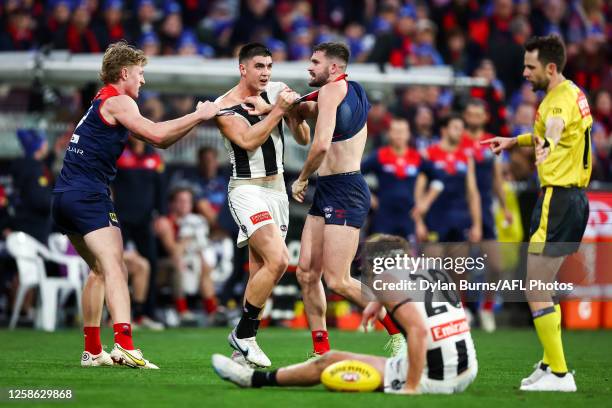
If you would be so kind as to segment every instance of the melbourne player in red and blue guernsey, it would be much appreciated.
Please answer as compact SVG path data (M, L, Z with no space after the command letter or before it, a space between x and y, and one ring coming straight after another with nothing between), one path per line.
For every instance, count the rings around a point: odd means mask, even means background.
M372 222L371 232L396 235L409 239L414 236L415 230L411 214L414 204L414 193L416 181L419 177L435 178L429 161L424 160L417 150L409 146L410 136L410 129L406 119L397 117L392 119L388 135L389 145L376 150L367 157L361 164L361 171L365 174L374 174L378 180L377 207ZM432 187L440 190L444 187L440 180L431 183ZM371 200L373 208L375 200Z
M144 66L147 60L143 53L124 42L118 42L109 46L104 54L100 76L105 85L97 94L90 107L76 127L66 152L62 169L53 192L52 215L56 226L67 235L78 252L91 268L83 292L83 311L85 347L81 362L82 366L99 366L121 364L137 368L158 368L153 363L148 362L133 344L131 331L130 298L127 283L127 274L123 259L123 243L118 221L110 196L109 185L116 175L116 162L125 146L129 132L156 147L167 148L186 134L199 123L215 116L219 108L211 102L198 103L196 111L174 120L155 123L141 116L135 100L144 81ZM115 346L110 354L102 350L100 338L100 323L105 297L114 324Z
M361 160L367 136L367 116L370 106L364 89L359 83L344 79L350 53L346 45L339 43L321 43L314 48L309 71L311 78L309 86L321 86L317 102L302 102L299 107L302 117L316 117L315 133L310 151L298 179L292 185L292 197L303 203L309 177L318 170L317 189L302 232L300 257L297 272L298 280L301 286L305 309L312 336L314 353L322 354L330 350L326 325L326 299L321 277L325 279L328 288L362 307L367 305L360 282L350 276L350 266L355 256L359 241L359 234L369 210L370 194L366 181L360 171ZM404 352L405 341L399 330L383 309L379 318L391 336L389 344L393 354Z

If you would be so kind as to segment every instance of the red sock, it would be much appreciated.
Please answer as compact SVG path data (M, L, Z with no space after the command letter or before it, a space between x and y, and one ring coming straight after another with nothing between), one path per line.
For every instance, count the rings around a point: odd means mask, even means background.
M483 310L489 311L493 311L494 305L494 301L490 300L486 300L483 304Z
M314 353L319 354L324 354L330 350L330 346L328 338L328 332L325 330L315 330L311 332L313 344Z
M387 313L384 318L380 320L383 325L387 331L389 335L394 335L400 333L400 331L393 321L392 320L389 314Z
M116 323L113 325L114 333L114 337L115 343L118 343L122 347L127 350L134 350L134 347L132 337L132 329L130 323Z
M85 350L93 355L97 355L101 353L102 349L100 335L100 327L84 327Z
M177 310L178 313L182 313L187 311L188 309L186 298L182 297L181 298L177 298L175 301L175 306Z
M214 297L210 298L204 298L203 301L203 307L207 314L212 314L216 312L217 310L217 299Z

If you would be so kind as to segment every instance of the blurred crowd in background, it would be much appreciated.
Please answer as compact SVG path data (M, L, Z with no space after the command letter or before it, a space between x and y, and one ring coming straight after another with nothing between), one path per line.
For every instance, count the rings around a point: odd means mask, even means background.
M451 66L456 74L487 79L491 86L461 90L434 86L396 87L391 98L376 89L369 92L368 143L366 154L389 143L388 134L394 118L407 119L405 143L422 151L440 139L440 119L452 112L462 113L470 99L482 100L487 114L486 131L494 135L513 136L531 131L540 96L522 78L524 42L532 35L560 34L566 42L568 61L564 74L584 90L589 99L594 121L592 131L593 181L612 182L612 134L611 7L605 0L414 0L308 0L285 1L255 0L182 1L156 0L4 0L0 6L0 51L65 50L74 53L101 53L110 43L123 39L143 49L148 56L169 55L198 56L205 59L234 57L238 48L250 40L267 44L275 61L309 60L313 45L326 41L343 41L350 46L352 63L376 63L383 72L389 66L402 68L437 65ZM234 252L232 239L237 232L226 205L227 181L225 153L205 146L197 152L195 167L165 162L162 154L132 138L118 164L119 173L113 189L117 212L122 225L131 273L148 277L139 286L134 306L137 322L159 329L158 321L173 322L155 313L160 297L166 296L177 312L176 322L193 320L185 294L202 297L202 309L212 316L229 302L240 302L240 284L244 278L245 253ZM80 89L21 89L12 86L0 93L0 108L4 112L53 112L53 119L70 125L62 136L49 139L41 129L23 129L16 133L25 157L0 164L0 228L3 237L20 229L44 243L52 232L49 216L50 192L74 127L88 107L99 83ZM153 121L172 119L190 112L196 107L194 95L147 92L145 86L138 101L142 114ZM516 149L503 157L503 175L506 182L524 182L538 189L533 156L529 150ZM0 309L9 309L17 282L14 263L5 255L0 257L3 275ZM182 227L202 249L209 248L208 254L187 265L180 258L189 252L189 244L180 245ZM196 268L203 279L177 281L163 274L164 258L170 269ZM205 225L206 236L203 241L193 233L194 225ZM211 290L210 275L225 273L221 283ZM189 213L198 214L199 219L182 220ZM165 284L170 290L158 291Z

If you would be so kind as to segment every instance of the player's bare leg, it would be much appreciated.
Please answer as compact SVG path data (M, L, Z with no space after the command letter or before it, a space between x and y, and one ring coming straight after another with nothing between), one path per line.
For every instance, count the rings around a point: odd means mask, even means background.
M69 239L79 255L83 258L90 268L90 272L87 278L83 289L82 300L83 320L85 345L81 360L81 367L113 366L113 361L109 354L102 349L100 334L100 328L104 301L105 291L104 276L96 264L95 258L85 244L83 238L77 235L70 235Z
M524 391L555 391L576 392L575 380L572 373L568 372L561 337L561 312L559 306L554 304L553 299L554 292L543 290L531 290L527 289L526 295L532 314L537 334L544 351L543 358L534 371L530 376L522 380L520 389ZM526 285L529 289L530 282L535 280L547 283L553 282L563 262L566 257L551 257L529 253L527 264L527 280Z
M312 386L320 383L321 373L329 366L337 362L345 360L357 360L369 364L377 370L382 378L384 378L385 364L386 359L381 357L338 351L331 351L321 356L303 363L285 367L270 372L258 371L238 364L224 356L217 354L212 355L212 364L215 371L221 378L232 382L241 387L286 386Z
M106 300L114 323L115 343L111 356L115 362L137 368L158 368L152 364L142 357L142 353L133 346L130 311L130 299L127 281L127 269L123 261L123 244L120 229L112 225L89 233L84 236L83 240L88 250L95 257L96 270L101 270L104 277Z
M245 292L243 314L237 326L230 334L228 338L231 347L240 352L249 363L261 367L269 367L271 363L269 359L257 344L255 339L260 320L260 315L275 285L285 272L288 265L288 251L276 224L267 224L258 229L249 239L250 265L257 269L250 273L248 282Z
M324 218L308 215L302 232L300 254L297 271L297 278L301 288L305 311L313 342L313 353L322 354L330 350L325 317L327 307L325 293L322 281L323 236Z

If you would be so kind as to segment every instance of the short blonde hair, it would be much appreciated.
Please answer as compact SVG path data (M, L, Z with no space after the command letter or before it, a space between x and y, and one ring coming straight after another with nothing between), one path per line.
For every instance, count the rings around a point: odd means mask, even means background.
M143 51L130 46L126 41L123 40L109 45L104 54L100 75L100 79L106 84L115 83L120 79L120 75L122 67L127 67L135 65L143 66L147 64L147 59Z

